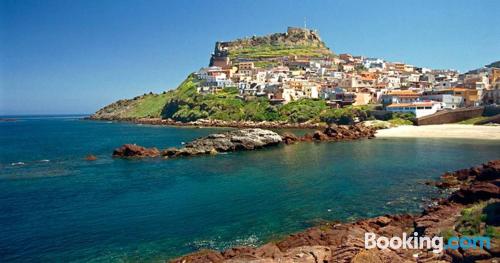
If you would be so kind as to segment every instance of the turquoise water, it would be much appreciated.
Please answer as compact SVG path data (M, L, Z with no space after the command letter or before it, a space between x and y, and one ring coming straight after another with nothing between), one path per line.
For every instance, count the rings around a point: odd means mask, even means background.
M113 149L125 143L162 147L178 146L183 142L223 129L202 129L144 126L130 124L86 121L68 117L64 118L23 118L16 122L0 122L0 262L51 261L154 261L165 259L202 248L222 249L233 245L256 245L315 224L323 220L349 220L389 213L420 212L421 205L437 192L423 183L427 180L435 179L443 172L465 167L500 157L500 142L469 140L464 141L436 139L381 139L336 143L304 143L288 146L281 146L266 150L170 160L153 159L137 160L112 159L110 155ZM99 160L92 162L83 160L86 154L95 154Z

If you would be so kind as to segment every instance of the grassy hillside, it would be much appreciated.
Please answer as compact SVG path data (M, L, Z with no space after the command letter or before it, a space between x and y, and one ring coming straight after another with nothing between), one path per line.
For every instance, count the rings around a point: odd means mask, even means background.
M132 99L124 100L120 100L105 107L101 109L91 116L92 118L99 119L129 119L133 118L156 117L160 117L161 111L166 102L168 98L168 94L144 94L146 95L139 96Z
M285 105L271 105L266 98L257 98L245 101L237 97L238 93L236 87L229 87L218 93L203 95L197 93L196 89L199 83L191 74L177 89L161 94L148 94L128 100L121 100L100 110L92 117L96 119L126 119L149 118L169 118L183 122L194 121L198 119L210 119L240 121L286 121L291 123L312 122L322 122L351 123L355 116L365 120L368 116L367 110L359 107L353 107L341 109L330 109L324 100L303 99L291 102Z
M275 45L259 45L257 46L245 47L228 51L231 59L237 58L258 59L278 57L289 56L301 56L318 57L326 55L331 55L331 52L326 48L320 45L299 45L295 46Z
M162 113L164 110L166 104L171 101L177 99L187 99L193 97L196 93L196 85L193 76L189 76L177 89L162 93L163 94L155 94L151 93L136 97L132 99L120 100L101 109L91 116L92 118L99 119L126 119L149 118L158 118L162 117Z

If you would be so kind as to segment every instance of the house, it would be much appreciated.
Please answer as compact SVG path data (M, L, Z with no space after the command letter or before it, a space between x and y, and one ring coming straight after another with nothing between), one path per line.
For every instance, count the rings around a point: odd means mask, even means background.
M231 80L226 78L226 74L222 73L223 74L213 75L215 76L210 76L207 78L204 86L205 86L226 87L232 85L232 81Z
M401 103L392 104L386 107L387 111L403 113L412 113L418 118L436 113L437 111L441 109L441 103L432 101L428 101L426 102Z
M394 69L399 72L403 72L407 70L404 69L406 69L406 65L404 63L396 62L394 64L393 62Z
M498 89L494 89L488 90L484 92L483 101L484 104L489 105L494 104L499 105L500 103L500 88L496 88Z
M252 62L240 62L238 65L238 73L240 73L248 76L252 76L253 74L254 67L254 63Z
M406 64L404 66L404 71L407 72L414 72L414 68L416 68L412 65Z
M368 78L363 78L363 77L359 75L355 75L353 76L347 77L341 80L339 84L339 86L350 91L356 91L361 88L369 88L373 87L374 83L374 79Z
M350 54L339 54L339 58L345 62L347 63L348 62L353 62L354 60L352 55Z
M310 98L316 99L319 98L319 85L315 83L309 82L307 82L302 85L302 89L304 93L305 97Z
M427 93L425 91L421 98L425 101L427 100L441 102L444 109L455 109L463 106L464 104L463 98L460 96L455 96L451 94L437 94Z
M344 72L351 72L355 70L355 65L353 64L348 63L350 64L342 64L341 67Z
M356 98L356 94L352 92L346 92L344 89L336 87L338 88L323 88L320 92L320 98L327 100L327 103L330 107L334 108L338 108L353 104L355 102Z
M383 59L375 58L365 58L363 62L363 66L368 69L376 68L382 70L385 68L385 62Z
M401 87L401 80L399 76L395 75L385 75L387 76L382 76L379 78L379 82L387 84L386 85L387 89L397 89Z
M345 73L344 72L336 71L333 70L333 71L328 70L325 74L326 75L331 77L335 79L343 79L345 77Z
M455 96L459 96L463 98L463 102L465 107L473 106L477 106L481 104L481 98L479 95L479 91L475 89L472 89L460 88L455 87L444 91L447 94L451 94Z
M420 94L410 90L395 90L381 96L381 103L384 105L396 104L401 103L411 103L416 102L420 100Z
M500 68L491 68L489 73L489 77L490 89L500 89Z

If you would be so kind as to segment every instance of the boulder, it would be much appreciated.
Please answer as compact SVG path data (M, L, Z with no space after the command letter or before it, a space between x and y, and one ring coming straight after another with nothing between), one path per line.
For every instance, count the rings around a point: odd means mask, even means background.
M470 185L463 186L457 191L452 194L451 199L452 200L459 203L467 204L482 200L487 200L493 198L500 198L500 187L493 183L487 182L475 182Z
M482 260L491 258L491 256L488 252L483 249L477 248L470 248L462 252L465 263L466 262L473 262L477 260Z
M160 151L156 148L148 148L136 145L137 144L126 144L114 150L113 155L113 157L157 157L160 155Z
M313 137L315 140L322 141L326 141L330 139L326 134L321 131L315 131L313 135Z
M287 144L291 144L296 143L299 139L295 134L287 132L285 132L284 134L283 132L282 139L283 143Z

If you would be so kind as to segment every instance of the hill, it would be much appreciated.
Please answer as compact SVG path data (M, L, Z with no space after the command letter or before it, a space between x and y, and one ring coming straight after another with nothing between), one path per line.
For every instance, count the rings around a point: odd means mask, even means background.
M486 65L486 67L493 68L493 67L496 68L500 68L500 61L495 61L497 62L494 62L488 65Z
M107 106L92 115L90 119L105 120L132 120L142 118L166 118L184 122L194 121L200 119L206 119L232 121L285 121L289 123L317 122L333 122L343 124L351 123L354 118L366 119L368 114L366 108L360 107L348 107L340 109L330 109L324 100L302 99L283 105L271 105L268 99L260 98L245 101L239 98L236 88L229 87L216 94L198 94L196 89L198 81L192 73L177 89L160 94L147 94L128 100L121 100Z
M288 56L309 57L320 57L333 56L334 54L324 43L321 39L318 33L314 30L289 27L286 33L276 33L264 36L255 36L248 38L239 39L227 42L216 42L214 50L210 62L210 66L214 65L218 61L224 60L228 58L230 63L236 63L242 61L255 61L257 65L265 65L265 62L272 62Z
M280 106L271 105L267 99L257 98L250 100L239 99L236 87L228 87L215 94L200 94L196 91L201 81L192 74L175 89L161 94L146 94L130 99L120 100L104 107L91 116L92 119L123 120L130 120L142 118L168 118L185 122L205 118L223 120L277 121L303 122L315 119L319 122L322 115L332 117L332 113L328 112L326 102L322 100L303 99ZM287 33L277 33L259 37L255 36L228 42L217 42L210 61L210 66L223 59L229 64L241 61L254 61L261 66L292 56L321 57L335 56L322 41L317 32L313 30L294 28L288 28Z

